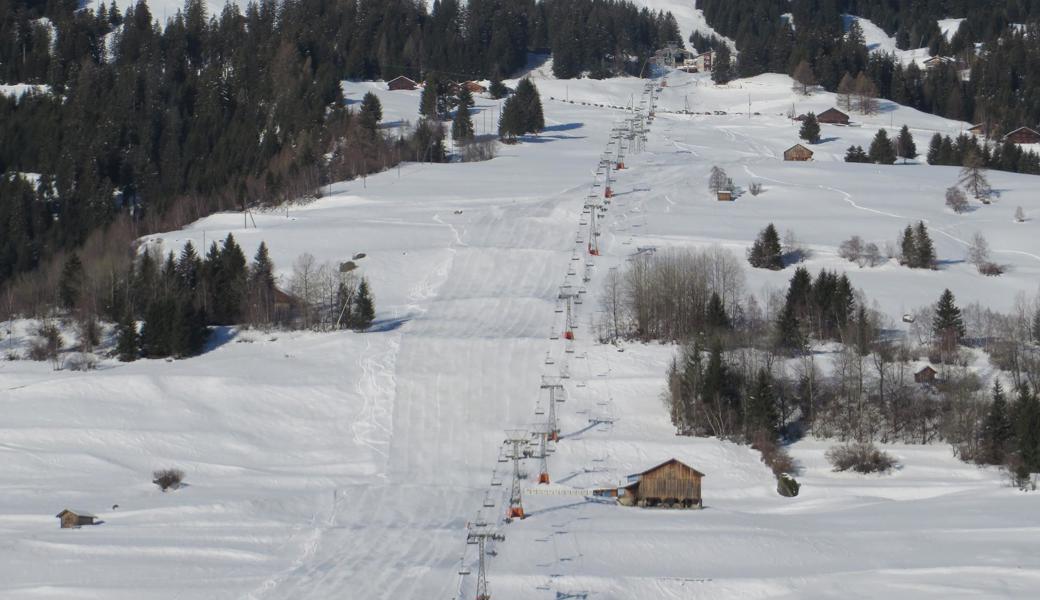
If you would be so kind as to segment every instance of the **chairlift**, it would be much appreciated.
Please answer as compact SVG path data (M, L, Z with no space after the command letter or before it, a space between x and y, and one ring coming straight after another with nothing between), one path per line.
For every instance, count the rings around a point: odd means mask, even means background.
M494 500L490 498L490 497L486 495L483 502L483 506L487 508L493 508L495 505Z
M502 486L502 482L501 478L494 477L491 481L490 485L496 487Z
M471 571L468 567L464 566L459 568L458 574L462 576L470 575Z

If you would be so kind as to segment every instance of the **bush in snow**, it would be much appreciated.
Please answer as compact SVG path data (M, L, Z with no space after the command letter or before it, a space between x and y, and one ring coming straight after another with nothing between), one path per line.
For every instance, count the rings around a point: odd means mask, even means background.
M763 190L762 184L759 182L752 182L748 184L748 189L752 196L756 196L760 194Z
M830 448L825 455L828 460L837 472L852 470L859 473L886 473L897 465L895 459L871 443L852 443Z
M1015 211L1014 218L1016 222L1021 223L1026 221L1026 216L1024 211L1022 207L1018 206Z
M864 250L864 245L862 239L855 235L840 244L838 252L839 256L851 262L854 262L863 267L862 259Z
M965 194L959 187L954 186L947 189L945 197L946 201L946 206L950 208L955 212L959 214L968 211L969 204Z
M51 360L56 370L58 367L58 359L59 353L64 345L64 341L58 327L52 322L45 322L38 327L36 333L37 338L32 344L29 351L29 359L39 361Z
M786 473L783 473L777 477L777 490L778 494L784 497L794 497L798 496L800 489L800 485L794 477Z
M179 489L184 477L184 472L179 469L168 468L159 470L153 472L153 483L160 487L164 493L169 489Z

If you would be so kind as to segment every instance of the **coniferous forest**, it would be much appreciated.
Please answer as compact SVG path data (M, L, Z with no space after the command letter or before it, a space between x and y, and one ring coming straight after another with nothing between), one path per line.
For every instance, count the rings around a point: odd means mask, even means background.
M409 141L365 134L372 127L343 102L339 82L347 78L388 79L403 74L413 78L492 79L510 75L525 64L529 52L553 52L559 77L635 71L658 46L681 38L674 17L615 0L437 0L428 12L425 3L413 0L261 0L208 15L202 0L186 0L185 8L162 24L143 1L122 14L113 4L79 10L78 0L0 0L0 82L46 85L48 91L0 100L0 232L0 284L74 248L92 247L91 254L124 251L140 234L177 227L215 211L278 203L311 193L324 183L384 169L408 156ZM13 176L16 172L41 174L37 180Z

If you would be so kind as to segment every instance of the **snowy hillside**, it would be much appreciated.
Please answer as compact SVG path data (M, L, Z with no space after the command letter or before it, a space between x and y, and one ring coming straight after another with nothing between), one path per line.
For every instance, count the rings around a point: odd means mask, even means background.
M933 133L958 134L966 125L883 102L879 113L844 127L824 125L813 163L784 163L779 156L799 139L787 113L833 107L833 95L794 96L786 76L766 75L715 88L705 76L674 73L666 77L644 152L629 154L606 213L599 257L586 254L582 206L603 189L592 185L612 131L644 100L644 81L632 78L559 81L536 75L545 106L547 130L483 163L411 164L362 180L334 184L323 199L244 220L242 214L220 214L146 241L169 251L234 234L248 256L265 240L283 280L303 252L334 263L364 251L360 271L371 280L378 309L375 331L363 334L220 331L209 353L184 361L104 362L96 372L52 371L47 363L0 362L0 598L210 599L473 598L476 552L466 541L466 526L479 512L505 535L487 566L494 599L806 598L1033 597L1040 571L1037 498L1005 487L998 472L959 463L946 446L891 446L902 467L886 478L832 473L822 457L826 441L802 441L792 451L803 467L801 496L785 500L756 453L725 441L676 437L660 397L673 347L597 344L593 334L604 276L639 248L720 244L741 254L768 221L793 232L814 251L808 268L841 268L893 321L950 287L962 305L974 301L1005 310L1019 293L1034 293L1040 278L1040 200L1036 177L992 172L997 202L958 216L944 207L943 196L958 170L919 164L885 166L845 164L840 158L850 144L867 146L877 129L909 125L922 152ZM497 461L505 429L531 427L544 409L543 376L567 376L560 415L563 437L547 461L555 484L570 488L616 484L629 475L674 456L705 472L703 511L647 511L568 496L528 496L527 519L503 525L506 465ZM853 233L883 245L916 219L928 221L943 268L933 272L912 271L892 263L862 270L836 257L836 247ZM380 83L343 83L351 104L371 90L382 99L385 128L417 119L418 92L388 92ZM965 241L977 230L988 236L1007 275L986 279L965 263ZM708 195L705 182L713 164L725 168L739 186L761 181L765 192L721 204ZM563 316L555 310L560 285L586 286L573 344L560 338ZM66 507L93 511L104 524L62 531L53 515ZM152 469L184 468L188 487L164 495L149 481ZM749 292L781 287L792 274L746 269ZM478 133L494 130L500 103L478 98L473 119ZM1033 218L1021 224L1011 218L1018 204ZM580 280L587 262L592 281Z

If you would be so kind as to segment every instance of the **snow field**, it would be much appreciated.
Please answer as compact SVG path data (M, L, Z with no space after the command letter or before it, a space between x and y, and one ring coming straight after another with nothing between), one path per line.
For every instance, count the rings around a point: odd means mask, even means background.
M460 591L459 557L476 558L464 534L489 489L504 429L536 423L540 376L571 372L560 414L563 438L548 462L555 483L577 487L607 485L673 456L705 472L705 511L645 511L569 498L527 497L528 519L507 525L488 570L494 599L549 598L580 591L598 599L668 598L1031 597L1039 575L1035 497L1003 487L999 473L959 463L945 446L889 446L903 467L888 477L865 477L831 473L822 456L830 442L804 441L791 450L803 467L799 498L780 498L770 473L752 450L717 440L676 437L660 397L672 345L598 346L589 334L598 313L601 279L638 248L722 244L740 254L767 221L795 231L815 252L807 267L842 268L891 317L934 300L944 285L954 290L961 305L974 301L1005 309L1015 293L1036 291L1035 222L1011 223L1015 204L1039 215L1032 177L992 172L999 202L960 216L945 212L941 194L957 170L924 165L848 166L837 159L851 143L864 145L889 120L910 125L923 152L930 131L957 132L964 125L894 106L852 128L826 127L814 163L782 163L778 155L797 140L797 129L784 116L793 100L801 112L833 106L830 94L795 98L786 77L764 76L714 89L697 76L669 74L645 153L629 155L617 178L586 300L575 309L579 325L572 352L548 335L562 326L554 304L572 257L581 211L605 143L624 111L549 100L549 96L623 105L643 92L640 79L562 82L538 76L549 130L480 164L414 165L332 187L330 195L309 204L255 216L246 229L239 214L218 214L147 242L175 252L190 238L198 248L232 231L248 256L266 240L284 285L296 257L306 252L334 264L365 251L359 270L372 281L378 314L372 333L220 332L211 352L187 361L104 362L96 373L52 372L47 364L0 362L0 596L7 598L452 598ZM859 270L835 257L835 246L854 233L884 243L917 218L927 219L944 268L930 274L889 265ZM1001 278L984 278L965 265L960 242L981 229L1010 271ZM383 102L385 121L416 120L417 92L387 92L379 84L346 83L348 102L373 89ZM707 196L707 172L717 163L740 185L761 179L766 192L721 204ZM59 531L53 515L68 505L92 510L106 522L98 527ZM151 470L169 466L185 469L189 487L163 495L149 482ZM793 270L777 273L746 270L749 292L785 286ZM679 115L668 111L745 111L749 90L755 115ZM478 98L478 111L498 111L498 102ZM505 511L500 498L485 516L500 518ZM475 583L471 574L460 581L467 598Z

